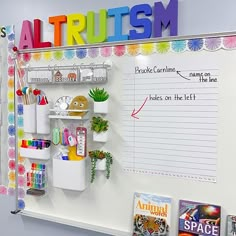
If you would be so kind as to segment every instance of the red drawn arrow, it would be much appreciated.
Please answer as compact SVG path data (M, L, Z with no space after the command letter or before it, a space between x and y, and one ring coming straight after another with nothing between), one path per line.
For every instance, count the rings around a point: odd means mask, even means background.
M148 97L146 97L145 101L143 103L140 108L136 111L135 112L135 108L133 111L131 115L131 117L136 118L134 119L138 119L140 118L136 116L142 109L147 101L148 99Z

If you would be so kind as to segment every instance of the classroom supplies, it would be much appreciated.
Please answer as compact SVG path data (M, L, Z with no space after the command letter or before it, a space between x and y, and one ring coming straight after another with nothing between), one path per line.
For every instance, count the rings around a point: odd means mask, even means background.
M68 152L69 152L67 148L61 148L60 150L62 154L61 158L63 159L61 160L69 160L68 156Z
M60 142L60 129L58 128L54 128L52 134L52 141L54 145L58 145Z
M77 144L77 140L75 136L72 134L71 133L68 137L69 146L75 146Z
M51 144L51 141L49 140L41 139L37 139L27 140L23 139L21 142L21 147L23 148L36 149L40 149L49 148Z
M87 143L87 129L84 127L77 127L76 129L77 145L77 155L81 156L86 157Z
M69 129L68 128L64 128L63 135L63 137L64 145L67 146L69 145L69 139L68 141L69 133Z
M22 97L22 101L24 105L28 105L36 103L35 102L35 100L32 88L28 87L24 87L21 89L17 89L16 91L16 95L20 97Z
M68 151L68 157L70 161L80 161L85 158L83 157L85 156L77 155L77 147L75 146L69 146L68 149L69 153Z

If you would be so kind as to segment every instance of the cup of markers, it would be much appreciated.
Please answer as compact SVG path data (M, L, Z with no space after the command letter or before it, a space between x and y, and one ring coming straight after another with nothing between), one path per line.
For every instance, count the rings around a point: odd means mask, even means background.
M50 140L38 139L26 140L24 138L21 142L20 151L20 155L23 157L31 159L34 159L42 161L46 161L50 159L50 150L51 142Z

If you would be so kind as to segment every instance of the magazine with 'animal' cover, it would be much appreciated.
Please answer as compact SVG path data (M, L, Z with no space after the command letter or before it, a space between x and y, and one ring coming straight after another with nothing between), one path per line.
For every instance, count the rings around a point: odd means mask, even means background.
M135 193L134 198L134 205L133 232L133 236L157 236L155 235L162 236L169 236L170 229L171 203L171 198L152 194L140 193Z

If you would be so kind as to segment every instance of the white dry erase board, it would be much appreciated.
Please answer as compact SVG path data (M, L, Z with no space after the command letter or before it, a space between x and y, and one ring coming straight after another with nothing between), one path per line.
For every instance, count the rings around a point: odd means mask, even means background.
M85 95L89 100L88 120L67 120L55 119L50 121L51 131L55 126L86 127L88 133L87 150L102 149L110 152L114 160L111 171L111 176L108 181L103 172L97 172L95 182L90 185L90 158L86 163L88 184L83 192L53 187L53 156L58 147L52 144L50 159L47 163L48 183L45 196L37 197L21 193L26 189L26 172L19 174L18 179L18 209L21 209L21 214L76 226L114 235L129 235L132 231L133 205L134 191L169 196L173 199L172 208L171 231L170 235L177 235L178 201L184 199L222 205L222 233L224 229L226 215L236 213L236 208L232 203L236 196L234 188L234 175L236 163L235 139L236 127L235 123L236 117L236 72L235 68L236 54L236 35L210 35L202 37L192 38L179 38L163 41L159 40L120 45L87 46L78 48L51 49L20 52L20 64L26 73L24 79L33 79L35 87L45 92L49 101L53 104L62 96L70 96ZM108 114L102 114L109 122L109 132L108 141L104 143L96 143L92 141L92 133L90 129L90 120L93 115L93 102L88 96L88 90L95 87L105 88L110 93ZM67 84L69 83L57 84L50 82L54 75L50 70L70 73L78 67L88 65L88 68L81 68L76 72L80 79L89 80L95 65L109 65L107 81L103 84L87 83ZM61 184L71 186L79 182L82 177L66 173L73 172L71 165L60 160ZM21 159L28 170L30 166L29 159ZM38 137L37 135L25 134L24 138ZM50 136L42 135L40 137L48 138ZM106 76L105 72L96 73L103 73L102 77ZM70 175L70 180L66 179Z

